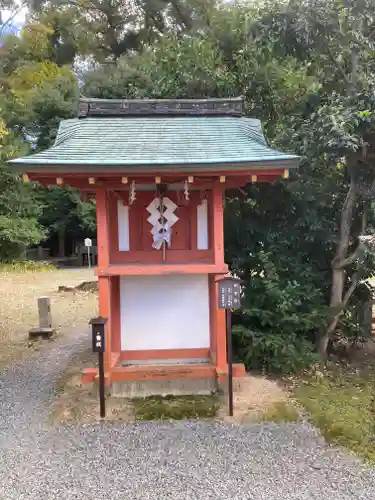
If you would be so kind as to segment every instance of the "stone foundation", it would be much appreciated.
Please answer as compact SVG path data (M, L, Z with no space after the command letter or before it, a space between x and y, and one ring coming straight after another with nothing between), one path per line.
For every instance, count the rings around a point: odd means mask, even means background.
M112 396L125 398L144 397L157 395L161 396L172 395L178 396L187 395L208 395L218 390L217 380L213 378L202 378L200 379L161 380L127 381L123 381L113 382L111 392Z

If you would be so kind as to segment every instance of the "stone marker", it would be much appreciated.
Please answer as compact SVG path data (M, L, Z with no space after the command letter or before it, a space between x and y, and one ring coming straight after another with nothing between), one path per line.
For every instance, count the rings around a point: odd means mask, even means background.
M40 297L38 300L39 325L39 327L46 328L51 328L52 326L51 306L49 297Z
M29 338L34 339L38 337L47 338L51 337L55 330L52 327L52 320L50 298L48 297L39 297L38 300L39 327L36 327L29 330Z

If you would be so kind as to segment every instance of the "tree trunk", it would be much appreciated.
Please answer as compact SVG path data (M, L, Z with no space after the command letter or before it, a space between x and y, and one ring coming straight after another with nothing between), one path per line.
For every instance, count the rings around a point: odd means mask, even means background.
M323 359L324 360L326 360L327 355L327 351L329 339L327 335L322 335L324 336L319 336L316 342L316 346L318 351Z
M65 228L61 227L63 228L59 228L58 233L58 257L65 257Z
M339 232L339 240L335 256L332 262L332 282L330 302L330 306L331 313L326 328L318 334L316 343L318 351L325 360L327 353L327 348L329 341L337 326L341 314L356 286L356 281L353 277L352 283L346 293L344 293L346 278L345 264L353 262L354 258L347 257L349 245L354 212L358 196L358 190L353 180L352 180L341 212Z

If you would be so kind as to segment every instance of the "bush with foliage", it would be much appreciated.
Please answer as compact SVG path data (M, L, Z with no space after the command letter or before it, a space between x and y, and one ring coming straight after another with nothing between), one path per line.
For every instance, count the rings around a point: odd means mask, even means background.
M233 332L234 338L234 344L238 357L244 362L248 368L270 372L281 373L295 372L310 364L317 362L317 356L313 345L314 333L317 327L324 324L326 311L320 292L309 280L295 279L287 273L279 272L273 255L260 250L255 257L259 262L261 271L252 270L242 276L246 282L243 312L235 315ZM307 277L311 270L296 264L303 276Z

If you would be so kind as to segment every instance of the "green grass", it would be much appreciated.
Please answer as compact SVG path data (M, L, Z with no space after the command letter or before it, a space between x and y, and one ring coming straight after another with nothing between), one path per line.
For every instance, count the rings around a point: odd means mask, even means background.
M158 396L152 396L144 398L137 398L133 400L134 413L137 420L177 420L186 419L209 418L215 417L220 405L217 396L213 395L209 396L168 396L164 397Z
M55 266L47 262L43 261L30 261L26 260L24 261L16 261L9 263L0 263L0 272L15 273L27 272L48 271L56 270Z
M375 391L375 365L359 373L351 373L342 369L336 369L320 379L312 378L302 381L295 391L295 395L300 404L304 406L310 415L312 421L321 431L324 436L329 442L349 448L365 459L375 462L375 407L374 403Z
M278 402L270 408L261 414L259 421L264 422L286 423L291 422L297 422L300 418L299 414L296 408L291 404L287 402Z

